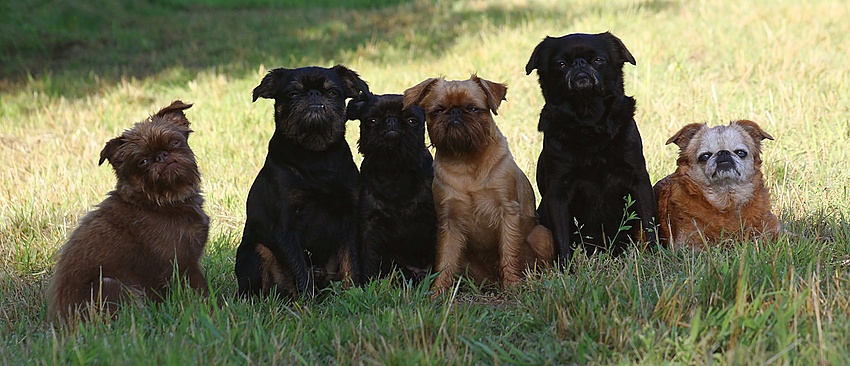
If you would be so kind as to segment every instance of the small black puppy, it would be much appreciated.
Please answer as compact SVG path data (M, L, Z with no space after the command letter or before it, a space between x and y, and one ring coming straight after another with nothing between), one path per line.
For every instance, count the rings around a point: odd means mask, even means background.
M364 158L360 168L360 211L359 222L362 235L361 267L363 278L372 278L389 273L394 266L400 269L406 278L421 281L433 267L436 255L436 243L437 221L432 191L433 171L433 159L425 144L425 114L419 106L403 109L403 95L387 94L349 102L347 113L348 119L360 119L360 137L357 147Z
M253 101L261 97L275 100L275 131L270 141L267 158L251 188L247 201L247 216L242 241L237 251L235 270L240 294L267 294L276 287L281 294L295 298L327 284L329 280L349 279L359 281L357 214L358 174L349 146L344 137L346 118L346 99L370 95L367 84L353 71L340 65L331 68L309 67L294 69L279 68L270 71L253 91Z
M653 247L656 239L654 233L655 201L642 150L641 137L634 119L635 100L624 93L622 68L625 62L635 64L635 60L620 39L607 32L599 34L572 34L557 38L547 37L536 46L526 67L527 75L536 69L545 103L540 115L538 129L544 133L543 148L538 162L537 183L542 197L538 212L541 223L552 231L562 270L568 263L576 246L583 244L589 255L600 250L608 250L615 256L623 252L630 241L646 240ZM625 212L627 195L635 202L628 210L640 219L630 220Z

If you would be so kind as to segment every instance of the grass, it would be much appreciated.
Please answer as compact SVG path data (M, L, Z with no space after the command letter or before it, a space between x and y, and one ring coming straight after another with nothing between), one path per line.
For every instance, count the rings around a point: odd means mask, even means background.
M318 8L296 0L281 4L258 0L189 2L165 0L147 2L48 0L0 4L0 240L0 364L850 364L850 193L850 148L850 68L845 61L850 45L850 7L842 1L645 1L467 0L359 1ZM532 178L542 140L535 127L542 100L535 77L523 71L532 49L543 36L608 30L622 38L638 63L625 66L626 90L638 100L637 119L643 138L649 172L654 182L673 171L677 150L662 143L685 123L706 122L713 125L741 118L753 119L777 140L764 142L764 171L776 212L788 229L799 235L774 242L740 242L731 248L700 253L631 251L619 259L579 257L574 274L542 273L519 289L504 292L463 283L455 298L430 301L426 284L411 287L396 277L349 290L334 287L318 298L289 303L274 299L237 300L233 261L241 235L247 191L262 163L273 127L270 101L250 102L250 92L269 68L343 63L358 71L377 93L397 93L428 77L466 78L470 73L509 84L508 97L496 118L520 167ZM212 228L203 264L213 293L208 300L183 291L161 305L131 310L115 321L97 321L71 329L46 324L44 292L58 250L78 220L115 185L112 171L95 163L104 142L176 98L196 104L187 113L195 133L189 141L199 158ZM347 136L353 146L359 126L350 122Z

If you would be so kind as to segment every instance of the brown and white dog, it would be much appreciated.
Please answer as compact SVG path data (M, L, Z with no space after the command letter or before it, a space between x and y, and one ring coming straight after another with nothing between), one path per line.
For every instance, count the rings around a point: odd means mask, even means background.
M703 124L688 124L670 138L665 144L674 143L680 147L677 171L656 183L654 190L658 203L659 235L661 240L674 248L683 246L699 250L718 244L727 239L744 239L763 234L778 235L782 230L777 217L771 212L770 193L764 185L761 170L761 140L773 138L752 121L742 120L710 128Z
M404 108L417 104L425 111L428 131L432 143L435 148L433 192L438 219L437 260L436 269L441 272L434 282L435 296L453 285L454 276L465 269L478 284L486 279L500 281L503 288L517 285L522 279L526 268L546 265L554 259L551 232L538 223L535 207L535 196L530 182L514 161L505 138L496 126L491 113L495 114L506 94L507 86L472 75L470 79L461 81L448 81L443 78L430 78L404 92Z

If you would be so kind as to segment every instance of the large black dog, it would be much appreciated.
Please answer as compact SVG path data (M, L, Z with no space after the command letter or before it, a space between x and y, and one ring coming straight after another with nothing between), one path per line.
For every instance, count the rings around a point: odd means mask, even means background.
M296 298L326 284L328 280L349 279L359 282L357 213L358 187L358 171L344 136L346 119L346 99L370 94L367 84L354 72L338 64L332 68L308 67L296 69L277 68L268 73L253 91L253 101L261 97L275 100L275 132L269 143L269 151L265 162L250 190L247 201L247 216L242 241L237 251L235 270L241 294L267 294L275 288L283 295Z
M425 114L419 106L413 106L403 109L403 95L387 94L362 100L352 99L347 108L348 119L360 119L360 137L357 147L364 158L361 164L360 189L360 213L359 220L362 239L361 264L364 278L372 278L389 273L395 267L402 271L406 278L421 281L433 267L436 255L437 217L432 193L433 169L433 159L425 144Z
M541 112L538 129L544 133L543 147L538 163L537 182L542 198L538 211L541 223L552 231L561 267L565 268L577 246L582 244L590 255L598 250L607 250L615 256L621 253L631 241L645 240L654 247L655 239L653 227L656 210L652 187L645 165L640 134L634 120L635 100L624 93L622 68L625 62L635 64L635 60L620 39L607 32L599 34L572 34L557 38L547 37L536 46L526 67L527 75L537 68L545 104ZM627 195L634 201L626 213ZM640 219L628 220L631 213L635 213Z

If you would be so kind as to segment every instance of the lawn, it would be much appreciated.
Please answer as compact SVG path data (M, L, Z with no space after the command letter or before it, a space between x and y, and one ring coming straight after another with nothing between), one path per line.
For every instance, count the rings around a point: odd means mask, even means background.
M369 0L335 1L205 0L110 1L41 0L0 3L0 344L0 364L706 364L850 364L850 62L850 6L845 1L545 0ZM755 121L776 140L763 142L763 170L777 216L796 237L735 243L731 248L700 253L663 250L645 254L633 249L622 257L579 257L573 273L538 273L521 288L507 291L464 283L454 295L431 301L426 284L415 287L396 277L345 290L336 285L316 298L297 301L237 298L233 264L245 217L244 205L249 187L263 163L273 126L271 100L251 101L251 91L270 68L344 64L358 72L376 93L399 93L428 77L467 78L470 73L508 84L508 94L495 119L508 141L516 161L532 181L543 137L535 128L543 102L535 73L525 76L525 65L535 45L546 35L606 32L619 36L638 62L624 67L627 93L638 99L636 119L642 134L648 171L654 183L674 170L678 149L663 143L686 123L705 122L712 126L741 118ZM82 216L105 198L116 182L110 166L96 164L105 142L177 98L195 105L186 112L195 132L189 142L198 157L211 227L203 264L212 292L207 300L181 290L161 305L127 310L116 320L99 320L74 327L57 327L45 321L45 291L59 249ZM351 121L346 135L354 147L359 126Z

